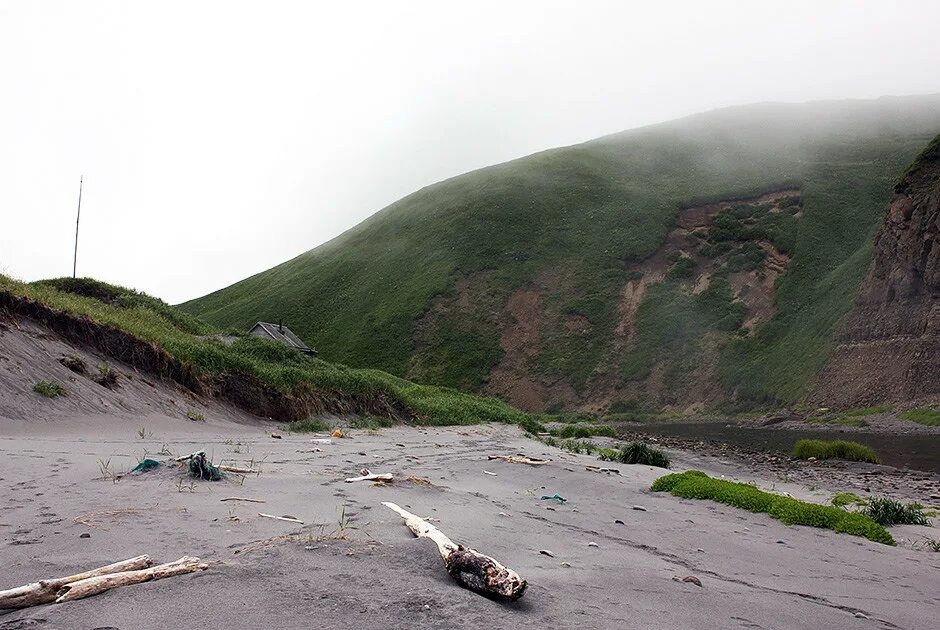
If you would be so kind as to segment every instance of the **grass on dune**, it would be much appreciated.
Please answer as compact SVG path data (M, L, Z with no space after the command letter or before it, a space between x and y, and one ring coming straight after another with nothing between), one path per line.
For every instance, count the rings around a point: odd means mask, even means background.
M922 407L898 413L901 418L925 425L930 426L940 426L940 408L927 406L929 407Z
M378 370L350 368L303 355L276 343L245 335L229 346L213 339L211 335L220 331L150 296L92 280L47 281L27 284L0 275L0 289L21 297L27 297L54 308L86 316L99 323L113 326L146 341L155 343L175 358L191 365L204 375L216 375L226 372L241 372L258 377L261 381L286 392L302 385L322 391L343 394L388 393L413 413L419 422L438 425L479 423L490 421L516 423L531 431L542 430L536 420L498 400L473 395L447 388L417 384Z
M655 492L669 492L675 496L690 499L710 500L757 513L765 513L788 525L802 525L830 529L834 531L863 537L882 544L895 545L893 538L883 526L863 514L849 512L837 507L813 504L791 498L762 491L751 485L712 478L699 471L689 471L664 476L654 482L651 489Z
M864 445L855 442L840 440L816 440L804 439L798 441L794 447L794 458L805 459L814 458L818 460L835 458L844 460L874 463L880 463L880 459L874 450Z

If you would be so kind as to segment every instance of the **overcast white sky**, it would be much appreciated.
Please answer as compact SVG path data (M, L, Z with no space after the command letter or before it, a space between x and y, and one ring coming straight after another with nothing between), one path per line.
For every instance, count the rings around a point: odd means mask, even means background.
M793 2L584 2L330 2L108 2L0 0L0 271L27 280L70 274L79 175L85 176L78 273L137 288L176 303L215 290L315 247L409 192L449 176L544 149L721 106L772 100L788 101L940 92L940 2Z

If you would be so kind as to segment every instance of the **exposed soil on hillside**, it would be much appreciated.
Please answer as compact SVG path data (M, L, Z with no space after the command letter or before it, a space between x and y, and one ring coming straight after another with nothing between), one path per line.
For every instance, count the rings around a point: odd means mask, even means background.
M887 402L936 401L940 396L940 158L918 160L899 186L887 212L875 246L874 258L853 309L847 317L838 337L838 345L829 363L820 375L812 398L818 404L836 407L853 407Z

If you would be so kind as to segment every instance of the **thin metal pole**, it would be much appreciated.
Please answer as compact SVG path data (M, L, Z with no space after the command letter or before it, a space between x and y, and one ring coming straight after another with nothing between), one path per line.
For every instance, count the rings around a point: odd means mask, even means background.
M79 227L81 203L83 180L83 176L80 177L80 188L78 202L78 208L76 222L75 242L73 262L73 278L76 278L77 262L77 251Z

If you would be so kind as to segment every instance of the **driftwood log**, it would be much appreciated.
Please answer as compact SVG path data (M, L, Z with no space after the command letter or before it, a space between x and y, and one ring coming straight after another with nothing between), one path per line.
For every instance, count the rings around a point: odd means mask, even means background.
M148 568L154 563L148 555L142 555L137 557L125 560L66 577L44 580L11 589L0 591L0 609L21 608L50 603L56 600L60 589L69 584L100 576Z
M514 601L522 597L527 587L527 582L514 571L502 565L494 559L462 545L455 543L429 522L391 502L381 503L405 519L405 524L415 536L429 538L436 544L449 575L462 586L480 594L508 599Z
M207 569L209 564L201 562L197 557L185 556L176 561L138 570L126 571L96 576L69 583L59 589L55 602L60 603L92 596L108 590L124 586L190 573Z

